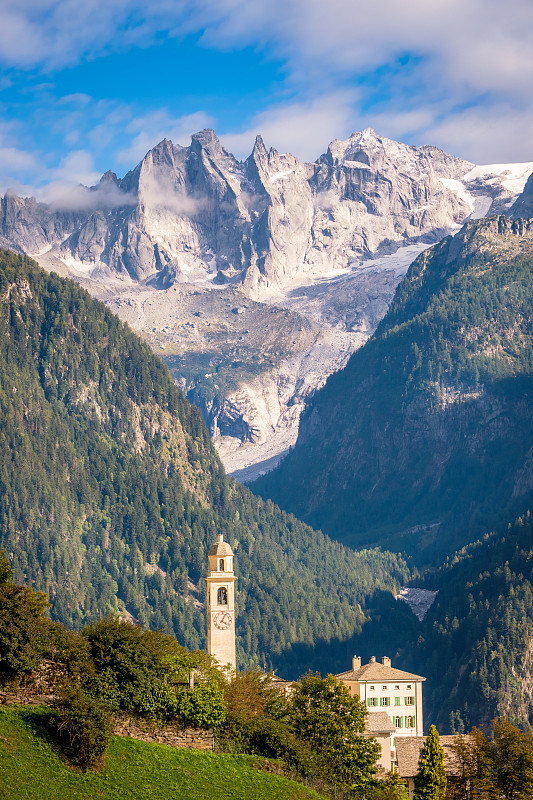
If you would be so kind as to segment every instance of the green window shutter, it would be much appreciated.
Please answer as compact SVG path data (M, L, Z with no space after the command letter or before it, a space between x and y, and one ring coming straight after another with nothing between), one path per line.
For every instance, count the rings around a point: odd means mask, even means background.
M402 728L403 728L403 718L401 715L399 718L399 727Z
M400 705L400 697L395 697L395 705L398 706Z
M378 698L380 699L380 706L384 705L383 704L383 699L382 697Z
M368 707L372 706L371 705L371 700L369 697L367 701Z
M416 718L413 714L413 727L416 728Z

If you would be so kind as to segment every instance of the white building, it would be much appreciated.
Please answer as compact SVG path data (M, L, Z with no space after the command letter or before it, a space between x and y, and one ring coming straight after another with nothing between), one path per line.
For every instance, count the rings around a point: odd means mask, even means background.
M358 696L367 708L369 714L367 725L368 732L375 731L378 726L383 733L379 738L382 749L380 764L387 770L396 763L396 738L423 736L422 685L426 678L393 668L389 657L383 657L380 664L373 656L367 665L361 665L361 658L354 656L351 670L337 675L336 678L344 683L352 696ZM384 738L386 726L382 723L384 711L390 720L390 733L387 743ZM374 725L371 715L379 714L380 726Z

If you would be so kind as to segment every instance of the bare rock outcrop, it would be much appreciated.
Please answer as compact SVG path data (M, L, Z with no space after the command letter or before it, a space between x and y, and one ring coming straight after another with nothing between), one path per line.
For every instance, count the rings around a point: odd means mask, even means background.
M333 142L314 164L266 147L260 135L246 161L235 159L210 128L194 134L187 148L163 139L122 179L109 170L94 187L75 187L49 204L7 192L0 202L0 245L34 256L45 268L76 279L140 331L167 360L177 354L196 365L181 372L175 358L173 373L203 412L231 470L237 442L244 444L248 452L261 447L267 461L274 455L266 440L275 440L278 454L293 443L305 399L375 330L410 262L425 248L458 229L465 220L493 213L520 213L531 206L533 164L475 166L434 146L412 147L380 136L370 128ZM280 325L280 334L290 338L273 347L261 304L293 312L295 325ZM256 302L241 319L237 313L220 324L218 297L233 294ZM218 385L202 361L218 362L217 354L230 354L234 378ZM186 304L177 327L172 317L178 286L193 290L179 297L198 297L197 308ZM299 328L304 318L321 334L319 347ZM145 314L146 290L157 293L158 314ZM267 337L269 357L265 360L260 333ZM207 379L212 385L208 392L203 391ZM237 458L243 468L243 452Z

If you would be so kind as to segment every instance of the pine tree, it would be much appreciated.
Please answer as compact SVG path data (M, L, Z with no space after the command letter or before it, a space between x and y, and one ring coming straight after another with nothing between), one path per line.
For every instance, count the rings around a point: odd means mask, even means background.
M444 800L446 793L446 776L444 768L444 752L440 744L439 735L436 728L432 724L419 758L417 774L415 778L415 785L414 800Z

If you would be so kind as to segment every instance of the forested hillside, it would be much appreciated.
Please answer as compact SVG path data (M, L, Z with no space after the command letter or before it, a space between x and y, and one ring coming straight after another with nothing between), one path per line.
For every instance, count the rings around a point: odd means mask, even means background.
M347 657L341 644L359 630L369 615L374 591L395 589L409 574L404 561L394 555L373 550L354 554L229 479L214 451L200 413L183 398L163 363L117 318L73 283L45 273L31 259L0 251L0 544L9 554L17 579L49 594L52 616L73 627L107 613L121 613L148 626L173 631L182 643L192 648L205 644L204 585L207 550L219 531L235 547L238 579L238 646L241 665L252 662L280 668L285 674L296 675L327 656L333 668Z
M419 256L411 266L375 336L312 399L303 415L298 443L279 468L256 483L255 488L311 524L353 546L376 543L416 555L421 563L434 563L486 531L521 514L533 501L533 222L499 217L467 223L455 237L449 237Z
M484 537L449 560L432 585L439 589L439 594L423 623L416 642L416 659L406 650L406 656L409 661L425 665L426 673L435 677L428 688L427 699L433 721L443 729L459 732L501 716L520 726L533 726L533 521L529 512L505 530Z

